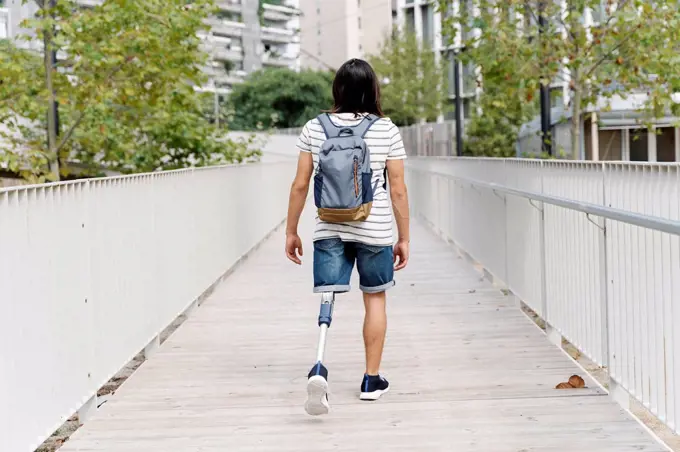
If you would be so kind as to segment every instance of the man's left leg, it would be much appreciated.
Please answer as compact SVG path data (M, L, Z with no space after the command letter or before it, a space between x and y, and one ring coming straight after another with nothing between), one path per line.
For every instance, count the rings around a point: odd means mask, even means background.
M365 348L366 367L365 374L371 376L375 376L379 375L380 367L384 345L387 325L386 304L386 293L384 291L376 293L364 293L363 295L365 310L365 315L363 327L363 336Z
M363 294L365 309L365 315L363 331L366 361L366 368L361 385L360 400L376 400L389 390L389 383L380 373L380 367L384 345L387 325L386 304L386 290L394 285L393 274L393 259L392 246L384 247L361 245L357 245L357 267L359 272L361 289Z

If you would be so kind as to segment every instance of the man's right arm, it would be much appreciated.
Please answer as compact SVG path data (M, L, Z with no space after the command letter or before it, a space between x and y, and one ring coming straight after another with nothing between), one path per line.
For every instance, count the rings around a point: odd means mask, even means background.
M286 230L286 242L285 249L287 257L296 264L301 264L300 258L303 253L302 242L298 234L298 228L299 220L305 205L310 184L310 180L313 172L313 161L311 143L309 136L308 124L305 124L295 146L299 152L296 175L290 189Z
M404 159L396 159L394 160L388 160L386 163L390 189L390 195L398 232L398 240L395 249L395 256L399 253L400 261L396 268L397 271L405 267L408 261L409 254L410 232L409 206L407 189L404 176Z

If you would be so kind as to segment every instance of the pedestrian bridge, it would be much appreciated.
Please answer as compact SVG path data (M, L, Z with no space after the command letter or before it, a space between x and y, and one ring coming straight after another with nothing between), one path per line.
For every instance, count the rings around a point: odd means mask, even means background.
M358 291L338 297L327 350L331 413L321 418L308 417L303 410L306 375L316 355L318 296L311 293L312 205L307 208L300 225L305 247L302 268L286 261L281 223L286 214L288 191L295 169L294 136L271 136L262 163L94 180L0 191L0 303L6 316L0 334L0 452L31 452L70 419L82 424L59 451L161 452L286 451L612 451L661 451L670 450L635 414L666 432L677 430L680 407L680 298L680 174L676 166L415 157L408 162L407 181L413 213L411 262L388 295L389 322L383 368L393 390L377 403L357 401L364 360L361 335L362 307ZM555 388L573 375L582 376L586 387ZM137 370L128 378L119 376L132 366Z

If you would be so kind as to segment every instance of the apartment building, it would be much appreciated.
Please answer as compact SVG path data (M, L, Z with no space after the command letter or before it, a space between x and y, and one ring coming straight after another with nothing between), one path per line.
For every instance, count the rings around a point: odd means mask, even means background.
M300 63L299 58L300 48L299 39L300 15L296 0L262 0L262 10L260 10L260 0L216 0L219 10L217 15L208 19L211 30L202 34L203 48L210 56L205 72L209 77L208 85L199 89L224 94L229 92L234 84L242 82L247 73L266 67L287 67L299 71ZM38 7L32 2L24 3L20 0L0 0L0 38L9 38L28 32L19 28L21 21L34 15ZM93 7L103 0L79 0L78 3L85 7ZM40 46L39 40L35 40L32 45Z
M399 26L416 34L419 40L428 44L433 50L438 61L444 60L447 69L448 87L448 97L451 104L455 103L455 68L453 54L460 46L461 38L457 39L458 45L447 45L447 41L442 35L442 16L438 9L436 0L396 0L396 21ZM464 118L469 118L476 98L479 94L474 78L475 67L461 65L459 69L461 94ZM459 7L471 8L471 2L464 0L451 0L450 11L456 11ZM448 108L444 119L454 119L454 113L453 108Z
M301 67L316 69L337 69L342 63L351 58L365 58L369 55L378 53L380 45L390 33L396 16L396 0L300 0L301 20Z
M300 67L300 39L299 35L300 21L300 13L296 1L270 0L262 0L262 11L260 11L260 0L219 0L215 3L219 8L219 14L207 20L212 29L203 35L204 49L211 57L206 71L210 78L210 85L205 89L228 93L234 84L240 83L247 74L266 67L287 67L298 71Z

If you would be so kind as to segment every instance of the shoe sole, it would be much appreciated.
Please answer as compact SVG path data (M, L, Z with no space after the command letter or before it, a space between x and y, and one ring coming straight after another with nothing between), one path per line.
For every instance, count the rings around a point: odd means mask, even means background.
M305 411L310 415L315 416L328 414L330 408L327 399L328 387L328 383L321 375L315 375L308 379L307 390L308 397L305 406Z
M369 401L374 401L378 400L381 396L388 392L389 392L389 385L387 389L382 390L378 390L371 392L361 392L360 396L360 400Z

